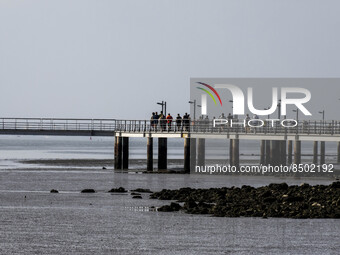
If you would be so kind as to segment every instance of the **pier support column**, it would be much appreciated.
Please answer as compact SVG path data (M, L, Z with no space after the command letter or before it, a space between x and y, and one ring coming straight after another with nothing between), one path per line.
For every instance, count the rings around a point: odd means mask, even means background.
M184 138L184 169L185 173L190 173L190 138Z
M115 136L115 141L114 156L115 170L122 169L122 137L118 136Z
M147 171L153 171L153 139L152 137L148 137L147 140Z
M340 142L338 142L337 149L337 163L340 163Z
M189 138L190 140L190 170L193 171L194 171L194 170L196 166L196 160L197 156L196 156L197 154L196 149L197 151L196 144L197 143L196 140L198 139L194 138Z
M205 139L203 138L199 138L197 141L198 152L197 155L197 165L199 166L203 166L204 168L205 164Z
M260 149L260 164L265 164L265 160L266 146L266 142L265 140L261 140Z
M294 164L300 164L301 162L301 141L295 140L294 143Z
M233 139L229 139L229 164L232 165L233 165L233 161L232 163L233 159Z
M266 140L265 145L266 146L265 151L265 165L269 165L270 163L270 140Z
M122 138L123 140L123 150L122 148L123 152L122 156L123 160L123 164L122 162L123 167L122 168L127 170L128 169L129 161L129 137L124 137Z
M292 164L293 160L292 162L292 149L293 145L292 147L293 143L292 140L288 140L288 165Z
M287 163L287 144L286 140L282 140L284 141L280 141L280 165L281 163L284 167Z
M313 164L317 164L318 162L318 141L314 141L313 144Z
M230 165L234 166L239 167L239 139L232 139L232 164Z
M325 143L326 142L322 141L320 143L320 150L321 148L320 155L320 165L325 164Z
M167 138L158 138L158 168L159 170L163 170L167 169Z
M270 143L270 164L275 166L278 165L279 165L280 157L279 153L280 149L279 145L279 141L273 140L271 140Z

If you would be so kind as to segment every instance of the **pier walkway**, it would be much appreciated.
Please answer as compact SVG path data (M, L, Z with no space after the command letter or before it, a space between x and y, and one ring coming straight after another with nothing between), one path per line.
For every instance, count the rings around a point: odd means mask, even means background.
M129 138L138 137L147 137L147 170L153 170L153 138L158 138L158 169L167 169L167 138L184 138L184 168L187 172L196 165L205 165L205 139L222 139L229 140L229 161L231 165L239 166L239 139L260 140L260 158L259 163L277 165L297 164L301 164L301 141L313 141L313 163L325 164L325 142L338 142L338 164L340 160L340 121L301 121L294 127L285 127L278 121L274 123L261 121L264 125L260 127L245 127L241 124L244 120L239 120L240 124L234 124L232 128L226 124L213 125L213 121L201 120L191 121L178 126L174 120L170 126L165 122L154 125L148 120L89 119L34 118L0 118L0 135L36 135L83 136L115 136L115 169L128 169L129 157ZM318 142L320 142L320 155L318 151Z
M112 136L135 137L147 137L186 138L190 136L192 138L234 139L269 140L289 140L312 141L340 141L340 121L300 121L297 127L284 127L280 125L274 125L274 128L268 124L262 127L252 128L248 127L246 128L241 125L237 125L231 128L226 125L217 125L213 128L213 121L207 122L203 120L190 121L190 125L177 127L174 120L169 130L167 124L163 130L159 124L155 127L151 126L150 120L127 120L105 119L72 119L50 118L0 118L0 134L5 135L51 135L74 136Z

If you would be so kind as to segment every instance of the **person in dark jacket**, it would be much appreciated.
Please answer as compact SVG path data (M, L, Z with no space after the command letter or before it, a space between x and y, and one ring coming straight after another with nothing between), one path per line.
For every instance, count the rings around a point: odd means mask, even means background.
M178 114L176 118L176 131L181 131L182 127L182 118L178 112Z

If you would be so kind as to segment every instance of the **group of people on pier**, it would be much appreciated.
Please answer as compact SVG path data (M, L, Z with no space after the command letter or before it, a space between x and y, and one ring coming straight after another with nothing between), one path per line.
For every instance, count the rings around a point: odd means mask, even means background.
M185 113L183 117L178 113L176 118L174 119L169 112L166 117L161 110L160 114L157 113L159 112L153 112L150 120L151 130L156 131L158 130L163 131L172 131L172 128L175 128L175 131L188 131L189 129L191 119L189 114Z

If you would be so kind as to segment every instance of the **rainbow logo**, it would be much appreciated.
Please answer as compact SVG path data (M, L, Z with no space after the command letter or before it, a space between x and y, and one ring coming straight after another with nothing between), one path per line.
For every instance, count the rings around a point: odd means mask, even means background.
M197 82L197 83L206 87L210 89L217 97L218 98L221 105L222 107L222 102L220 97L216 90L211 86L207 84L201 82ZM212 93L208 90L204 88L198 87L196 88L202 90L205 92L212 98L216 106L217 103Z

